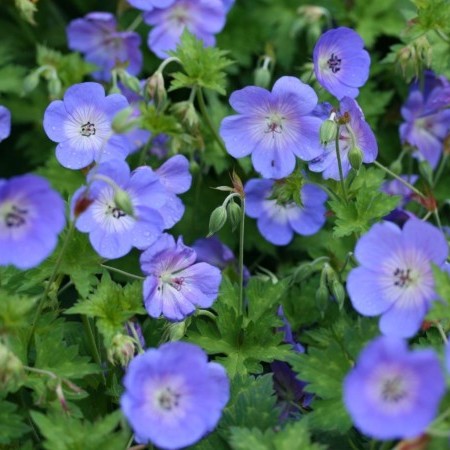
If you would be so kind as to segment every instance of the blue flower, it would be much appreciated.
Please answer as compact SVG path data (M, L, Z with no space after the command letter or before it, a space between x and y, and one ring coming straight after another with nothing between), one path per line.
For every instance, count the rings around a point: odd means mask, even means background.
M94 161L101 162L112 159L126 159L130 149L126 139L122 136L113 135L111 127L112 120L117 113L128 106L128 102L125 97L119 94L105 95L105 90L101 84L90 82L72 85L65 93L63 100L55 100L48 106L44 114L43 126L48 137L53 141L58 143L56 150L56 157L62 166L71 169L80 169L86 167Z
M220 364L208 361L206 353L199 347L193 344L182 342L169 342L156 349L150 349L134 358L130 363L123 381L125 389L120 401L122 410L135 434L135 440L142 444L153 444L160 448L171 450L179 449L192 445L215 428L229 399L230 384L225 370Z
M265 178L284 178L292 173L296 164L296 156L306 161L311 160L319 156L322 152L319 140L319 131L321 120L317 117L313 117L312 113L317 104L317 96L313 89L296 78L286 76L281 78L275 83L271 92L257 86L249 86L232 93L230 97L230 104L239 113L223 119L220 129L220 134L224 140L227 151L235 158L241 158L251 154L254 168Z
M363 433L375 439L387 440L416 437L425 431L437 414L440 401L445 392L445 381L438 357L432 350L418 350L409 352L405 341L397 338L379 337L367 345L361 353L354 367L344 380L344 402L356 427Z
M145 307L150 316L157 318L161 316L173 321L179 321L184 319L195 311L196 307L209 308L217 298L221 277L221 273L219 269L203 262L196 263L196 254L194 250L184 245L181 236L176 243L172 236L164 234L150 247L142 253L140 260L142 270L146 276L143 289Z
M8 180L0 179L0 265L12 264L20 269L27 269L37 266L53 252L58 240L58 235L65 226L65 205L60 195L51 188L47 180L35 175L28 174L15 177Z
M245 184L246 202L246 214L250 217L257 219L257 225L260 232L266 240L276 245L286 245L291 241L295 233L303 235L311 235L319 231L326 221L325 213L326 209L324 204L327 199L327 195L321 188L306 183L301 190L301 195L302 207L292 201L286 204L277 203L277 199L272 199L272 190L275 184L274 180L252 179Z
M5 107L1 105L0 106L0 142L5 139L10 135L11 127L11 114L9 110Z

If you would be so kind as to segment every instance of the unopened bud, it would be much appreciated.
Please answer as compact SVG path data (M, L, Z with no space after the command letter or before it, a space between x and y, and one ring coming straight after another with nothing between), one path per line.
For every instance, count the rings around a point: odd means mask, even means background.
M320 129L320 141L322 145L326 145L330 142L334 141L338 132L338 125L334 120L328 119L323 122L322 123Z
M10 351L8 347L3 344L0 344L0 391L7 392L15 392L20 386L24 377L24 370L22 362Z
M348 157L351 167L357 171L359 170L362 164L363 158L363 154L360 148L355 146L354 146L349 150L348 155Z
M139 94L141 91L141 85L139 79L131 75L125 71L121 71L120 75L120 79L124 86L131 90L131 91L135 92Z
M231 225L233 231L237 228L241 220L241 207L232 200L228 203L227 208L227 213L229 217Z
M23 90L25 94L26 94L32 91L38 86L40 78L40 73L36 70L26 76L23 82Z
M129 120L133 113L133 109L130 105L117 113L114 117L112 123L112 128L114 132L119 134L126 133L136 128L136 122Z
M338 304L340 311L343 308L345 299L345 291L342 285L337 278L331 282L329 286L331 294L332 294Z
M397 159L391 163L389 167L389 169L393 172L398 175L402 173L403 167L402 169L402 164L400 159Z
M315 294L316 306L319 310L322 316L323 316L328 305L330 295L328 289L325 284L321 283Z
M184 321L171 323L168 327L168 337L169 341L179 341L185 336L188 324L190 321L186 320Z
M134 210L133 206L132 201L129 195L125 190L119 188L115 190L114 201L115 205L122 211L126 214L133 217L134 215Z
M172 110L174 113L176 115L191 128L195 126L199 123L199 120L197 112L192 102L188 101L183 101L181 102L177 102L172 105Z
M294 274L294 278L295 282L299 283L307 278L314 272L314 268L312 264L308 263L307 264L303 264L295 270Z
M48 82L48 89L49 93L52 98L57 98L60 96L62 88L62 84L59 78L55 76L51 78Z
M147 91L151 99L155 100L159 103L162 103L166 98L166 93L164 80L163 76L161 72L157 71L147 80Z
M220 230L225 224L227 219L227 212L226 208L222 205L213 210L211 214L209 224L209 232L207 236L208 237L212 236L214 234Z
M134 356L135 350L135 345L134 340L132 337L122 334L116 334L113 338L110 346L107 351L108 356L108 360L113 364L119 364L124 367L128 365L131 360Z

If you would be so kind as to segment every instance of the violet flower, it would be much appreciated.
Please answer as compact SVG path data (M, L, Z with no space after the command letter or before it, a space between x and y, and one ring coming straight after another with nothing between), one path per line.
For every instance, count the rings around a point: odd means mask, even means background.
M71 50L78 51L84 54L86 61L94 64L98 66L100 70L93 72L92 77L97 80L102 81L110 81L112 69L118 66L125 68L128 73L132 75L136 75L140 72L142 64L142 55L140 51L141 37L135 32L129 31L117 32L117 23L113 14L106 12L91 12L83 18L72 20L67 27L67 33L68 45Z
M363 112L355 100L345 96L341 101L336 120L343 119L348 123L340 126L339 139L339 150L340 152L343 176L346 177L350 171L351 165L348 156L349 152L353 147L357 147L362 153L362 162L369 163L375 161L378 153L378 148L376 139L369 125L365 120ZM334 139L322 147L322 154L308 163L310 170L314 172L321 172L324 179L333 178L331 179L340 180L336 151L336 145Z
M4 107L5 106L0 105L0 142L7 138L10 134L11 130L11 114L8 108Z
M88 175L88 188L82 187L74 195L72 202L72 211L81 198L87 197L91 202L87 209L79 215L76 221L76 228L80 231L88 233L91 244L98 254L105 258L112 259L124 256L134 247L143 250L155 242L161 235L165 227L164 216L167 204L171 201L172 197L158 180L158 175L149 167L140 167L130 173L130 169L124 161L114 160L95 166ZM122 205L118 204L117 195L118 189L128 197L133 214L124 211Z
M160 58L166 58L170 50L175 50L185 29L204 42L205 46L213 46L215 43L215 34L219 33L224 27L226 14L225 7L221 0L176 0L171 5L165 8L157 8L144 12L144 22L153 26L148 37L148 47Z
M60 195L51 188L47 180L35 175L27 174L11 178L10 180L0 179L0 265L6 265L11 264L20 269L28 269L38 265L51 254L57 245L58 235L63 229L65 225L65 205Z
M136 8L141 10L144 11L151 11L156 8L163 9L168 7L172 5L176 0L127 0L129 4Z
M142 270L146 276L143 288L144 304L150 316L157 318L163 316L170 321L181 321L194 312L196 307L209 308L217 298L221 277L221 273L219 269L206 263L196 263L196 254L194 250L184 245L181 236L176 243L174 237L164 233L154 244L142 253L140 260Z
M344 27L340 27L326 32L318 39L313 52L314 68L317 80L324 88L339 100L346 96L352 98L356 98L359 93L359 88L365 84L369 76L370 58L368 52L363 49L364 43L361 37L354 30Z
M230 95L230 104L239 114L224 118L221 124L220 133L225 143L227 151L235 158L241 158L251 154L254 168L265 178L273 178L277 179L285 177L292 173L296 164L296 156L306 161L312 160L320 155L322 151L319 141L319 129L322 121L317 117L313 117L312 113L317 104L317 96L312 88L294 77L284 76L275 83L271 92L260 87L250 86L234 92Z
M127 141L123 136L113 135L111 127L113 117L120 111L128 106L128 102L125 97L119 94L113 94L106 96L103 86L98 83L90 82L76 84L68 88L62 100L56 100L50 103L44 114L43 126L48 137L53 141L58 143L56 150L56 157L62 166L71 169L80 169L86 167L94 161L99 162L114 159L125 159L129 152Z
M397 338L378 337L367 345L360 354L355 366L344 379L344 402L356 427L363 433L375 439L386 440L416 437L425 431L437 414L440 401L445 392L445 381L438 357L433 350L422 350L408 351L406 341Z
M225 369L220 364L208 361L206 353L198 346L184 342L169 342L156 349L150 349L134 358L129 365L123 381L125 389L120 401L121 408L135 434L135 440L142 445L151 443L160 448L173 450L187 447L195 443L215 428L221 417L223 409L229 400L230 384Z
M355 257L361 265L351 270L347 280L347 290L354 308L361 314L367 316L381 315L380 328L383 334L400 337L411 337L418 331L432 301L437 298L432 271L432 263L442 267L447 257L448 249L446 239L442 232L430 224L414 218L407 220L402 230L392 222L377 223L364 235L358 241L355 250Z
M427 71L424 76L423 91L420 87L420 83L416 82L412 84L408 98L401 110L402 117L406 121L400 125L400 138L403 143L407 143L417 149L413 154L416 159L428 161L433 169L437 166L443 150L443 144L444 140L450 133L450 109L444 109L450 107L450 82L446 79L442 77L436 77L433 72Z
M246 214L250 217L257 219L257 227L264 238L275 245L286 245L291 241L295 233L303 235L312 235L321 229L326 220L325 214L326 208L324 204L327 199L327 194L320 188L310 184L304 184L301 190L302 207L292 201L286 204L277 203L277 199L272 199L272 190L275 184L274 180L252 179L245 184L246 202Z

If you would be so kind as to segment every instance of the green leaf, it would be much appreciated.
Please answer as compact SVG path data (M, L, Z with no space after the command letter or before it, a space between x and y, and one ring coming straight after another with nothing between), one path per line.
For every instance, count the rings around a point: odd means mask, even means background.
M138 281L128 284L124 287L112 281L108 273L105 272L97 289L86 300L81 300L74 306L65 312L68 314L83 314L89 317L97 319L96 323L99 330L103 335L106 341L110 341L116 333L123 333L125 322L136 314L145 314L145 310L143 306L142 291L142 282Z
M30 430L30 427L24 423L24 418L16 413L17 407L16 405L5 400L0 400L0 444L11 444L15 438L16 439L20 437Z
M188 32L186 30L181 37L180 43L175 51L169 53L173 56L178 57L185 72L186 73L178 72L172 74L173 79L169 91L184 88L191 88L195 86L213 90L221 94L225 94L226 76L224 70L233 62L225 56L228 53L215 47L205 47L203 41L198 39Z
M51 450L78 450L85 449L108 450L123 450L126 446L128 439L128 435L123 431L115 431L121 419L122 415L120 411L117 411L100 419L93 423L69 416L58 414L45 415L34 411L30 414L45 439L44 448Z
M28 327L29 325L30 314L36 303L36 298L19 295L15 295L0 289L0 334L7 332L8 333L12 333L17 329L22 329Z
M426 319L431 321L438 320L444 320L442 319L450 320L450 275L447 271L442 270L435 265L433 265L432 269L436 288L436 292L439 298L435 301L432 304L431 310L427 313Z

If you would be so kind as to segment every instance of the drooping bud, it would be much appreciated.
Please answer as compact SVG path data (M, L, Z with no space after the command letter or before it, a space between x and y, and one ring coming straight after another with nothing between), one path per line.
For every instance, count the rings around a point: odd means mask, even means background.
M329 286L330 291L333 296L338 304L340 310L343 310L342 309L344 305L346 295L343 287L339 280L336 278L334 279L333 279Z
M271 66L272 62L272 58L266 55L261 58L261 64L255 69L254 74L254 84L263 88L267 88L270 84L272 76Z
M139 79L131 75L127 72L124 70L122 70L119 75L121 81L124 85L126 87L132 91L139 94L141 91L141 85Z
M428 161L424 160L419 163L419 171L422 176L427 182L431 187L433 184L433 170L431 166Z
M322 283L320 283L319 287L316 292L315 297L316 302L316 306L320 312L323 318L325 311L328 305L330 295L328 289L326 285Z
M326 145L330 142L334 141L338 132L339 125L332 119L328 119L323 122L322 123L320 129L320 141L322 145Z
M208 238L220 230L225 224L227 220L227 212L226 207L222 205L213 210L211 214L209 224L209 232L207 236Z
M362 164L363 158L363 154L360 148L355 146L352 146L348 153L348 157L351 167L357 171L359 170Z
M114 336L111 342L111 346L107 350L108 360L113 364L119 364L124 367L128 365L131 360L134 356L135 350L135 345L134 340L132 337L119 333Z
M122 189L118 187L115 191L114 197L114 201L117 207L125 213L130 216L134 217L134 210L132 202L130 197L128 193Z
M48 88L49 94L51 98L59 98L61 94L62 88L62 84L60 79L57 76L51 77L48 82Z
M38 85L39 83L40 78L40 74L39 69L35 70L25 77L24 81L23 82L23 90L25 94L27 94L34 90Z
M167 96L163 75L160 71L156 71L147 81L146 88L147 86L147 92L149 96L152 100L156 100L157 103L160 104L164 102Z
M232 200L227 204L227 213L230 220L231 226L233 232L237 228L241 220L241 207Z
M169 341L179 341L185 336L188 325L190 322L190 318L189 320L185 320L180 322L176 322L169 324L168 329L168 337Z
M171 108L174 114L180 118L182 122L184 122L191 128L198 125L199 119L197 112L192 102L188 101L182 101L173 104Z

